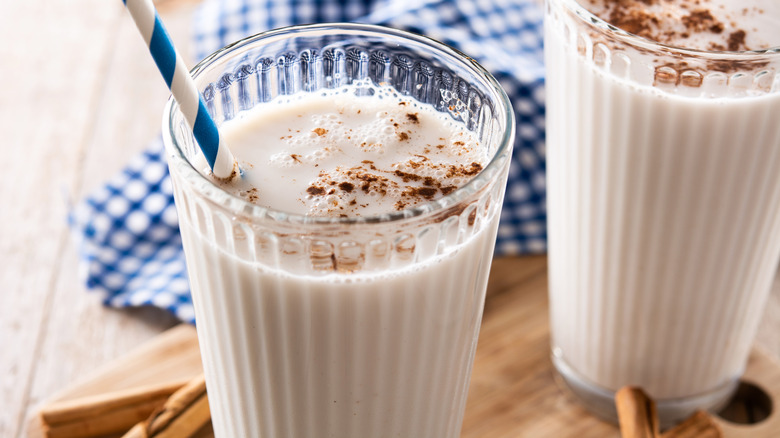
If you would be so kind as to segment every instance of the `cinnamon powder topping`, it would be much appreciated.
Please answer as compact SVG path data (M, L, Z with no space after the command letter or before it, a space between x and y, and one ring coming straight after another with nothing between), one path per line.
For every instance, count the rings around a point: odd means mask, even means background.
M432 162L428 156L416 155L405 163L396 163L400 168L382 170L377 168L372 161L365 160L361 165L345 169L340 169L335 173L321 173L319 179L306 190L311 197L324 197L338 193L336 187L342 196L352 194L356 189L366 194L374 193L382 197L394 192L399 199L394 205L395 209L400 210L416 205L423 201L430 201L453 192L459 186L452 184L453 180L467 180L481 172L484 167L476 161L466 165L441 164ZM358 203L353 198L342 203L336 202L332 205L331 213L347 210L349 206L354 206ZM441 177L439 178L424 174L436 171Z
M689 32L711 32L715 34L719 34L723 32L724 28L724 24L714 18L709 10L703 9L699 9L691 12L689 15L682 17L682 22L686 27Z
M736 29L723 36L727 28L735 28L737 20L720 9L708 8L706 0L580 0L585 6L611 24L627 32L664 44L706 50L750 50L745 43L746 30Z
M323 187L313 186L311 186L306 189L307 193L314 196L323 195L327 192L326 191Z
M302 106L298 113L303 118L286 125L271 121L276 119L263 120L259 131L272 133L270 138L281 140L272 148L258 148L258 159L266 161L275 178L259 176L262 184L270 180L282 180L287 187L269 190L261 198L256 190L249 192L250 178L244 179L234 188L242 198L259 205L288 205L288 211L301 211L308 216L352 217L410 208L448 195L467 182L482 169L483 150L475 133L450 124L450 119L431 109L404 101L396 103L347 97L336 99L336 109L330 99L312 97L312 106ZM237 131L248 141L255 133ZM358 107L368 105L369 111L361 111ZM265 141L269 136L264 135L258 141Z
M738 30L733 32L729 35L728 42L728 50L733 51L739 50L741 47L745 47L745 42L746 32L743 30Z
M630 33L650 39L656 39L654 32L654 28L658 25L659 21L657 17L645 11L635 9L620 7L621 3L618 2L609 15L608 20L611 24L624 30Z

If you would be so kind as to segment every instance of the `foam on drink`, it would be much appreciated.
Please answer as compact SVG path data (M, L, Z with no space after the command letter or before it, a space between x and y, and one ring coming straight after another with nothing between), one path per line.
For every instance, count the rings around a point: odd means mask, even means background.
M654 0L582 0L580 3L591 12L611 24L628 32L663 44L694 49L712 51L738 51L767 49L778 45L778 29L780 29L780 3L775 0Z
M222 186L252 203L285 212L315 216L369 216L406 209L439 198L457 189L482 170L487 158L475 135L461 124L430 106L399 95L388 87L371 87L373 95L357 95L354 88L327 93L294 96L256 107L224 125L222 131L226 142L241 160L240 165L245 172L242 178Z

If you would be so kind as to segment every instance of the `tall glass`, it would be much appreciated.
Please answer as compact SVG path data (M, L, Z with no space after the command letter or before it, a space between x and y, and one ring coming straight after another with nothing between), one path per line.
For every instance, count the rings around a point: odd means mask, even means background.
M780 256L780 54L777 49L751 52L707 52L666 46L621 31L589 13L573 0L547 0L545 30L547 77L547 152L549 235L549 268L553 361L564 382L597 413L614 419L613 393L623 385L639 385L658 401L662 422L670 423L700 408L715 409L729 398L742 374Z
M262 208L226 193L192 167L200 154L176 104L170 101L164 114L164 134L195 307L197 326L215 431L218 437L457 437L460 430L514 136L514 119L510 103L495 79L467 56L430 39L387 28L352 23L284 28L254 36L217 51L194 68L193 75L217 124L282 95L335 89L359 80L384 84L450 115L478 135L490 162L471 182L439 200L414 208L368 217L335 218L308 217Z

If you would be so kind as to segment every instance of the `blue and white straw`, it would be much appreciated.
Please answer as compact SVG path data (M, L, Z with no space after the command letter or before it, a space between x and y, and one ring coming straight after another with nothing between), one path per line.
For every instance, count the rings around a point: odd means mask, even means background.
M238 173L236 162L230 151L221 141L216 124L208 113L203 100L182 58L176 50L151 0L122 0L134 20L138 29L145 41L156 64L192 131L214 175L219 178L230 178Z

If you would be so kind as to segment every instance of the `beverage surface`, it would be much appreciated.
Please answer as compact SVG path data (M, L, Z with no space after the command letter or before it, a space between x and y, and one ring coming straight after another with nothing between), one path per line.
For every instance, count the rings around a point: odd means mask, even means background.
M579 0L580 4L588 10L611 24L628 32L665 44L692 49L712 51L734 51L759 50L780 46L780 1L773 0Z
M480 148L476 136L446 114L436 111L433 107L393 94L391 90L379 87L372 96L356 96L353 88L330 93L295 96L257 107L224 124L221 131L244 172L243 178L223 184L224 188L252 203L284 212L314 216L369 216L406 209L447 195L467 182L486 165L485 152Z

